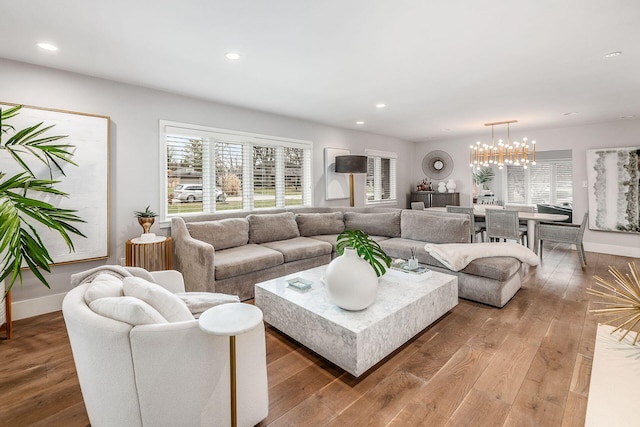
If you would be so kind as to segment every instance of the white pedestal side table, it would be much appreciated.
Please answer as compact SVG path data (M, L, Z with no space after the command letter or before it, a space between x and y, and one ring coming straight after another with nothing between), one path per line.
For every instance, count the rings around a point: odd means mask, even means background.
M236 363L236 337L253 329L262 323L263 319L263 313L259 308L253 305L242 303L230 303L213 307L205 311L199 318L199 325L200 329L209 334L220 336L229 336L230 366L230 389L231 411L231 423L232 427L237 427Z

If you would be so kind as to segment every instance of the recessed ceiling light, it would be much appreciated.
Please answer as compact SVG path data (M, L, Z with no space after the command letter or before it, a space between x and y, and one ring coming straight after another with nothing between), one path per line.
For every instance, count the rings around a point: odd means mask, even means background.
M446 132L450 131L450 128L442 128L441 131L445 131Z
M240 55L238 53L234 52L229 52L225 54L225 57L230 60L234 61L240 59Z
M579 113L577 112L567 112L562 114L565 116L569 116L576 115Z
M48 43L40 42L42 43L36 43L38 44L36 45L42 49L49 51L57 51L58 49L58 47L54 45Z
M381 108L385 108L386 106L386 104L384 103L379 103L375 105L375 107L381 109Z
M635 115L625 115L627 116L622 116L619 118L624 119L630 119L635 118Z
M366 122L362 121L357 121L356 124L358 125L362 125Z
M604 55L604 58L610 58L618 56L622 54L622 52L620 51L613 51L615 52L611 52Z

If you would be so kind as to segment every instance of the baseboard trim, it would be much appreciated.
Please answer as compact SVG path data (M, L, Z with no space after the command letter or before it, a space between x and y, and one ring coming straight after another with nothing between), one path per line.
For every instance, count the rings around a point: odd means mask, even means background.
M14 321L36 316L52 312L59 311L62 309L62 302L66 294L67 293L61 293L20 301L12 302L12 320Z
M585 251L589 252L593 252L606 254L629 257L640 258L640 248L636 248L627 246L621 246L605 244L594 243L584 242Z

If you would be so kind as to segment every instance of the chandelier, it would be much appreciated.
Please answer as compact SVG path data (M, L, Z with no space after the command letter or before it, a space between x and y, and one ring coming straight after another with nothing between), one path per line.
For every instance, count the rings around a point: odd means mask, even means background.
M488 167L492 165L497 165L500 170L505 165L522 166L525 170L530 165L536 165L536 141L532 141L530 146L527 138L523 138L522 142L516 141L510 142L510 123L517 123L517 120L485 123L484 126L491 126L492 130L492 136L491 145L487 144L483 144L479 141L474 145L470 145L470 167ZM507 124L507 140L506 145L501 138L496 146L494 135L494 126Z

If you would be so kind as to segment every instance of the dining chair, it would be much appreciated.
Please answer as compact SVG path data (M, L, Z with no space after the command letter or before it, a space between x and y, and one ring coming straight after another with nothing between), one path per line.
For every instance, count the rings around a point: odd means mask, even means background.
M514 210L520 212L536 213L537 209L536 205L518 204L505 204L504 209L509 210ZM527 220L520 220L520 228L523 233L524 238L526 238L528 245L529 237Z
M486 233L488 241L494 241L495 238L498 242L502 239L509 240L515 240L524 245L524 234L519 225L518 212L514 210L498 209L488 209L485 211L486 219Z
M584 269L587 263L586 262L583 243L583 236L588 220L588 212L585 213L581 224L574 224L541 222L538 226L537 232L539 241L539 253L541 258L543 251L543 241L550 241L554 242L574 244L577 250L582 269Z
M469 215L471 223L471 229L473 230L471 238L471 242L473 243L477 242L477 235L480 234L481 241L484 242L484 233L486 230L486 223L484 222L475 221L474 208L447 205L446 208L447 212L454 213L461 213Z
M423 210L425 209L425 205L423 201L422 203L421 201L419 202L411 202L411 209L414 210Z

